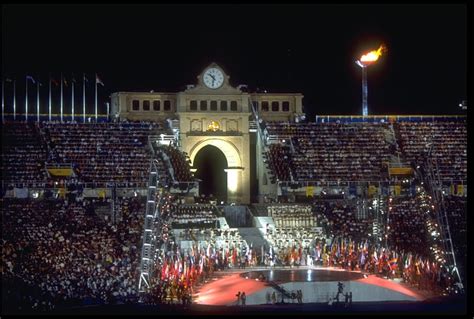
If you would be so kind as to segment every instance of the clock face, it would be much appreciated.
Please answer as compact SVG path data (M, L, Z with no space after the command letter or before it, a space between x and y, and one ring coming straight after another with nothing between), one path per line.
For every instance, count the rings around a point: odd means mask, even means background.
M203 81L206 86L212 89L216 89L220 87L223 84L224 80L224 76L222 72L219 69L215 68L210 68L205 71L205 72L203 76Z

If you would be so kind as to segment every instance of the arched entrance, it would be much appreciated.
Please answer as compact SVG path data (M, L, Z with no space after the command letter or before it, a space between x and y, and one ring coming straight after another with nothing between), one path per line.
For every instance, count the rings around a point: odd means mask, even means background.
M245 169L242 166L241 151L228 137L221 137L219 138L209 138L192 140L188 138L183 149L189 154L192 166L196 169L199 168L195 164L196 158L200 151L207 146L212 146L218 149L225 157L227 166L224 170L226 175L227 186L223 188L227 191L227 202L248 202L247 192L246 197L242 200L242 176ZM209 161L213 166L215 163L215 159L211 158Z
M207 197L211 196L220 201L227 201L227 175L225 170L228 168L227 160L223 152L215 146L211 145L206 145L199 150L194 158L193 165L196 170L194 176L200 180L199 187L199 191L200 195L204 195Z

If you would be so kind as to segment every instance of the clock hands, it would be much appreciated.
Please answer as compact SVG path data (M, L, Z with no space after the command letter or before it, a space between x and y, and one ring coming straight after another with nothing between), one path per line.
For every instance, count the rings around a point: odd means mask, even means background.
M220 86L222 84L223 80L223 76L221 72L219 70L210 68L204 75L204 80L206 85L211 88L216 88Z
M210 73L208 73L208 77L209 75L212 79L212 86L214 86L214 82L216 81L215 76Z

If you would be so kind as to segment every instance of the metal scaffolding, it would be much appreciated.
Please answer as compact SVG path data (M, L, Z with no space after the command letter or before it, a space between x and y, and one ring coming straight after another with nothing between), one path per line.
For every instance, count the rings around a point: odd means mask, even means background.
M457 266L453 243L452 242L451 234L444 198L442 191L442 183L439 172L437 160L431 156L431 148L426 159L426 169L424 179L428 186L434 202L436 210L436 217L441 230L441 236L447 264L451 273L455 275L460 286L463 289L461 277Z
M156 247L156 229L155 225L160 224L159 204L162 196L161 192L158 192L159 182L159 176L155 158L153 159L150 166L150 173L147 194L147 198L144 223L143 237L143 241L141 254L140 273L138 288L139 292L147 292L151 285L150 279L152 279L154 267L154 255Z

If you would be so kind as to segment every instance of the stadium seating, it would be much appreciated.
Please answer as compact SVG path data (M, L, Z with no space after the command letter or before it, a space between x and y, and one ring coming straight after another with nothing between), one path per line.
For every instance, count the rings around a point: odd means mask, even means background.
M426 122L398 122L396 126L399 133L400 145L405 158L416 165L423 165L426 156L428 155L437 161L440 178L444 181L467 181L467 128L466 121L435 121Z
M144 198L134 198L132 199L121 199L119 204L121 221L116 224L106 223L95 214L87 201L79 202L32 200L4 199L2 204L3 214L3 231L2 268L2 278L9 278L25 284L40 288L49 300L30 300L32 306L47 302L52 305L58 305L66 303L81 304L85 302L101 303L120 302L137 302L137 291L138 267L140 250L139 245L143 222Z
M46 177L44 166L47 156L47 151L45 146L42 142L40 133L36 125L31 123L4 123L2 126L2 149L1 162L2 180L8 183L17 184L37 184L39 185L44 184Z
M190 170L190 166L189 159L179 150L172 146L167 146L163 148L163 149L168 156L172 165L176 181L181 182L189 182L193 181L193 177Z
M115 123L95 123L91 124L75 123L50 123L43 124L43 129L49 138L53 149L59 158L60 162L70 163L77 166L77 172L80 179L88 183L99 183L114 182L132 185L143 185L147 182L151 156L151 152L147 150L148 140L148 135L155 135L163 131L163 126L157 123L137 122Z
M268 157L277 176L281 180L287 181L289 176L288 169L289 167L295 181L313 181L318 180L335 181L339 180L350 181L379 181L383 179L382 163L390 161L390 144L384 140L384 130L388 128L387 124L380 123L285 123L272 122L267 124L267 136L277 136L279 141L289 141L290 146L270 145Z
M355 200L329 200L317 199L312 202L312 207L319 225L323 228L323 232L330 236L350 239L357 241L364 241L372 233L373 219L370 217L362 219L356 218L357 204Z

